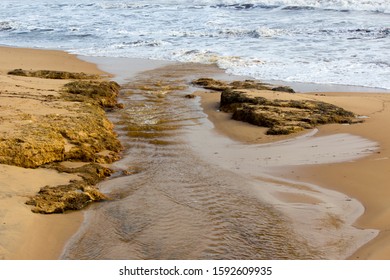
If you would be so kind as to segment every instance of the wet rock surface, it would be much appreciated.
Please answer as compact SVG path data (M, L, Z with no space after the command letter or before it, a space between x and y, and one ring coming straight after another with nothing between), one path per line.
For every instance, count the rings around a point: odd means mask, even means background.
M268 99L261 96L261 92L270 90L291 93L295 92L288 87L275 87L252 81L236 82L227 83L211 79L200 79L193 82L196 85L209 89L221 91L220 110L232 114L232 119L247 122L255 125L269 128L266 133L272 135L285 135L301 131L305 129L312 129L319 125L334 123L351 124L362 121L357 119L354 113L332 104L314 100L278 99ZM256 96L252 96L244 91L250 88L256 92Z
M44 186L37 195L29 199L28 204L34 206L31 211L39 213L62 213L68 210L79 210L91 202L108 199L94 186L99 182L112 174L111 170L101 165L111 163L119 158L122 147L113 129L113 125L106 116L105 110L112 110L122 107L117 102L120 86L116 83L97 79L97 75L89 75L82 73L73 73L54 71L36 71L32 74L30 71L18 70L23 76L56 79L95 79L71 81L63 85L58 91L47 94L33 94L22 92L2 92L2 96L25 100L31 100L44 109L39 113L16 112L12 121L16 124L11 133L0 133L0 163L27 168L46 168L55 169L60 172L75 173L79 175L80 179L61 186ZM86 163L81 168L67 169L58 164L63 161L70 161ZM52 78L59 76L63 78Z

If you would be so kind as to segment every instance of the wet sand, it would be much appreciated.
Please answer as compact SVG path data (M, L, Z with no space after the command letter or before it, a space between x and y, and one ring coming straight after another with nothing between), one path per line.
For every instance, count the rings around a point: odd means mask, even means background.
M294 94L301 97L329 102L366 117L364 123L356 125L328 125L319 127L319 130L315 138L328 137L342 133L348 136L358 136L377 143L378 149L359 159L351 159L337 163L308 164L304 163L297 165L270 168L268 172L278 178L282 178L296 182L305 182L343 193L350 199L355 199L364 205L364 214L355 216L358 220L352 224L357 228L379 230L379 235L348 257L354 259L390 259L389 235L387 230L390 226L389 219L389 206L388 183L390 178L388 159L389 161L389 136L386 128L390 118L390 111L388 106L390 99L390 94L373 92L321 92ZM217 94L202 94L202 103L216 130L232 139L245 143L261 143L273 141L274 137L270 138L259 133L255 127L230 120L227 115L216 110L218 99ZM293 197L284 195L286 199L296 202L297 198L295 193ZM325 158L319 156L312 159L316 161L320 161ZM331 143L324 143L324 148L331 147ZM343 149L333 156L337 157L343 153ZM299 201L307 200L306 196Z
M357 126L349 126L345 127L329 126L325 127L320 130L320 135L327 135L341 131L361 136L379 143L380 149L374 154L360 160L338 164L318 166L307 166L293 170L295 175L291 175L292 169L287 169L277 175L289 174L293 178L322 185L327 188L337 190L350 195L362 202L365 207L365 213L358 219L356 226L360 228L374 228L380 230L379 236L361 248L350 257L352 259L390 259L390 236L388 230L390 226L389 193L388 183L390 178L389 151L390 146L388 128L390 117L390 112L389 108L390 94L367 94L359 93L357 94L329 94L329 99L337 98L340 104L346 108L352 110L369 117L364 124Z
M60 183L72 179L62 174L46 174L47 170L28 170L0 165L1 187L1 229L0 257L7 259L57 259L67 239L84 223L62 256L66 258L196 258L273 258L283 258L283 253L255 247L259 241L274 249L275 245L288 244L284 248L285 258L346 258L367 241L372 240L350 257L367 259L390 258L389 238L387 234L389 206L386 184L388 180L388 139L386 129L390 112L387 105L390 100L385 94L359 93L302 94L303 98L311 98L330 102L369 117L365 123L351 126L331 125L321 127L315 135L304 135L299 139L285 138L286 142L265 144L283 139L264 136L262 129L230 120L229 116L214 110L219 96L202 94L202 99L168 102L165 114L173 107L183 113L169 122L180 123L181 131L171 135L173 142L168 142L164 133L155 141L128 142L128 156L115 165L119 170L143 165L152 169L129 176L114 178L102 184L106 192L117 196L130 205L124 208L114 203L95 206L86 211L62 215L45 216L33 214L24 203L25 196L31 195L50 180ZM75 57L61 52L2 48L0 54L2 59L0 91L14 83L16 90L32 81L10 78L5 73L13 68L62 70L75 72L102 73L94 64L82 62ZM269 239L250 240L250 237L273 227L278 222ZM310 247L322 247L329 252L296 251L303 242ZM218 70L202 66L196 70L204 75L222 75ZM145 97L132 95L128 101L142 101L138 109L145 110ZM297 238L295 244L281 235L289 230ZM108 221L115 233L111 236L106 223L103 228L99 221ZM48 84L46 79L39 87L51 89L59 84ZM128 64L122 65L120 73L135 66L127 59ZM198 166L193 170L188 168L184 178L180 170L183 166ZM113 69L109 61L101 64L103 70ZM111 240L96 245L106 233ZM129 140L127 133L118 133L122 140ZM296 218L304 214L308 219L303 223ZM93 239L77 243L83 235ZM124 124L116 118L118 131ZM269 212L261 222L258 215ZM189 67L186 79L194 75ZM190 245L185 236L194 236ZM200 103L208 115L208 119L203 115ZM170 79L184 79L171 74ZM188 120L178 119L187 114ZM148 75L162 75L156 71ZM259 150L264 158L257 158ZM224 209L230 209L231 213L223 213ZM128 221L123 224L123 217L128 217ZM85 225L95 220L94 226ZM152 62L147 68L143 71L154 67ZM374 240L377 230L382 230ZM127 80L123 75L118 81ZM26 174L20 182L20 174ZM276 211L268 209L271 204ZM152 119L141 119L149 123ZM176 177L176 182L168 179ZM83 212L88 214L83 220ZM314 224L316 234L312 234ZM181 98L179 94L173 98Z

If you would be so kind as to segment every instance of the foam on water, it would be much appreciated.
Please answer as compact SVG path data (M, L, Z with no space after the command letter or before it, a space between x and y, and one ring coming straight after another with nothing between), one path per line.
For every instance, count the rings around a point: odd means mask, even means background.
M248 0L244 2L231 0L157 1L140 0L136 1L117 0L111 1L69 0L40 0L27 3L13 0L3 0L0 4L2 15L0 22L0 42L5 45L61 49L77 54L93 56L146 58L187 62L216 63L227 72L267 80L273 79L294 82L325 83L390 88L390 1L384 0Z

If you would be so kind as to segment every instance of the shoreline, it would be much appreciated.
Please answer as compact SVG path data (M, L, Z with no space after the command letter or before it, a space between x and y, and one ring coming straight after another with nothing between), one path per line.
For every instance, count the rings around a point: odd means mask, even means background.
M337 163L330 163L284 167L278 168L272 168L268 171L278 178L284 178L291 181L316 185L327 190L335 190L361 202L364 207L364 212L359 215L353 224L356 228L373 229L380 230L378 236L360 247L347 258L352 259L390 259L390 251L387 246L390 237L386 230L390 224L386 220L389 212L386 185L389 179L386 163L390 156L387 134L379 127L386 127L389 111L387 105L390 101L390 95L386 93L321 92L321 94L315 93L297 93L318 100L323 100L335 104L364 116L370 117L362 124L345 126L336 124L321 126L315 138L334 135L340 133L346 133L359 136L379 143L379 150L360 159L344 161ZM216 111L216 105L218 101L218 93L201 93L201 102L216 130L234 140L247 144L272 143L275 138L262 135L260 139L256 133L257 128L244 123L231 120L229 115ZM371 191L372 186L378 186L378 190ZM293 202L297 199L289 197ZM302 197L298 201L303 202ZM240 132L245 131L242 136Z
M24 229L24 235L17 240L23 239L24 243L8 258L17 259L57 259L61 254L63 247L69 239L81 226L83 219L82 211L79 211L65 215L46 216L30 213L26 216L24 221L33 218L30 222L30 230ZM329 190L335 190L356 198L365 205L375 203L369 199L366 199L367 193L362 189L358 192L351 187L336 186L332 185L339 180L337 172L341 166L345 166L345 170L351 173L356 166L352 161L353 168L350 162L341 162L315 166L276 170L274 174L279 177L307 183L311 183L325 187ZM216 98L210 96L210 100L206 101L202 98L205 113L209 112L211 120L214 125L218 125L217 129L220 134L227 135L233 139L247 143L262 143L275 141L275 138L264 139L258 139L258 134L259 128L243 123L237 123L229 118L225 115L217 114L213 115ZM124 83L129 73L137 73L170 64L169 62L159 62L155 64L152 60L146 66L142 65L142 60L135 60L139 63L136 71L133 64L129 68L129 72L125 74L121 73L113 73L111 66L112 58L104 58L100 59L90 58L89 62L81 61L82 57L76 58L76 56L59 51L53 51L52 53L56 58L61 52L66 61L72 61L72 63L60 65L66 69L77 69L72 72L81 72L80 69L86 69L85 71L95 71L101 73L106 72L109 67L110 77ZM386 141L385 137L370 137L370 129L365 127L364 134L358 128L351 126L329 125L321 128L317 136L330 135L344 131L350 132L378 142L381 146L381 155L375 154L356 161L362 171L368 162L383 163L387 160L382 158L387 158L387 146L382 142ZM382 251L377 247L382 245L390 239L390 235L380 233L378 237L360 248L350 258L374 258L379 256L369 250ZM355 104L349 104L349 94L344 93L340 99L340 93L325 93L325 96L312 95L313 98L329 99L333 96L336 102L353 109L359 109L359 106ZM370 223L370 219L377 214L369 209L358 220L356 224L358 227L369 228L375 228L376 223ZM365 98L368 100L387 97L376 93L370 93L368 97L366 92L357 94L353 93L354 99ZM45 61L41 60L36 67L42 69L54 67L53 70L59 70L56 63L50 64L45 66ZM40 52L44 55L51 52L46 50L37 50L21 49L31 57L33 52ZM325 178L325 175L321 176L313 176L313 174L328 173L323 171L325 167L332 174L331 178ZM55 236L54 240L50 239L51 245L47 246L47 234ZM384 104L388 101L382 103L373 101L372 108L376 110L378 105ZM17 62L26 65L29 63L38 63L33 57L31 61ZM38 244L45 244L46 253L39 250L43 247ZM376 113L367 110L368 114L362 110L362 114L367 115ZM375 117L372 121L370 118L368 122L371 126L375 121ZM23 204L23 211L29 210L27 206ZM36 228L36 234L31 234L32 228ZM385 258L390 258L390 252L384 255ZM376 126L381 126L386 127L386 125L376 123ZM26 250L31 253L23 256ZM233 123L237 130L231 129ZM384 224L381 230L385 230L386 226ZM245 132L237 132L245 128ZM346 184L348 183L345 179L342 183ZM229 134L235 130L236 134ZM69 180L69 178L61 178L64 180ZM36 185L35 190L41 186ZM55 227L50 223L56 223ZM291 135L285 138L290 139ZM386 198L382 196L382 201ZM63 232L64 228L68 231ZM384 117L379 119L383 121ZM293 176L291 171L294 171ZM243 134L245 137L241 138ZM24 68L22 67L11 68Z

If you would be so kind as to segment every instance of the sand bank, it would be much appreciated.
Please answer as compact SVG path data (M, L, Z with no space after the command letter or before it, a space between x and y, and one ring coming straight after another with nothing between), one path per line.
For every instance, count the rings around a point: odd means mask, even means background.
M41 169L30 169L0 164L0 259L57 259L67 239L76 231L83 219L83 214L79 212L66 215L39 215L31 212L31 207L24 204L29 196L34 195L42 186L65 184L78 176L70 174L60 173L53 170ZM0 133L9 135L13 133L14 129L30 119L19 116L36 116L46 114L68 114L68 110L51 108L43 101L38 98L42 95L54 94L68 81L11 76L7 75L8 71L19 68L30 70L56 70L74 72L83 72L91 74L107 75L92 64L81 61L74 56L60 51L46 51L31 49L0 47L0 118L1 122Z
M351 256L352 259L390 259L390 235L388 230L390 227L390 199L389 201L390 194L388 186L390 178L389 166L390 152L389 131L385 128L389 126L390 118L390 112L389 108L390 94L365 94L361 93L351 94L329 93L323 98L337 102L346 108L368 117L364 123L358 126L345 126L347 127L328 126L320 129L320 135L327 135L341 131L361 136L379 143L379 150L374 154L359 160L338 164L318 166L309 166L296 169L293 177L301 180L318 184L330 189L335 189L344 193L348 194L362 202L365 207L365 213L357 221L356 226L362 228L374 228L380 230L379 236L364 246ZM287 172L279 174L291 174L291 170L284 170Z
M332 246L340 249L339 253L343 252L352 259L390 259L390 250L388 229L390 225L390 204L388 184L390 179L389 166L389 136L386 131L390 118L389 102L390 95L376 92L315 92L295 94L269 93L267 98L319 100L337 105L364 117L365 123L350 125L327 125L319 127L319 131L308 135L301 135L298 142L289 136L282 136L286 140L279 143L265 144L282 138L264 134L264 129L230 119L230 115L218 111L219 93L201 93L202 104L216 131L228 136L235 141L225 144L235 148L226 151L215 151L216 161L230 169L240 168L253 177L257 171L260 181L270 175L270 182L284 185L284 189L272 188L270 200L275 202L295 219L301 215L308 217L302 209L326 213L333 207L340 208L335 212L329 212L329 220L319 216L307 224L306 234L312 231L332 232L332 228L340 229L341 223L348 223L355 228L363 230L353 242L345 242L340 239L340 243ZM261 163L249 152L247 146L257 146L261 151ZM322 242L328 238L320 233L316 244L324 248L329 244ZM371 239L372 240L354 253L354 251ZM304 222L297 226L304 230ZM321 210L315 208L321 205L326 206ZM259 174L262 167L266 169L264 173ZM230 159L223 158L228 152ZM349 227L349 233L354 229ZM344 250L350 245L350 250ZM210 147L213 151L217 147ZM246 145L237 144L237 141ZM268 193L263 191L262 196ZM322 224L317 222L322 219Z

